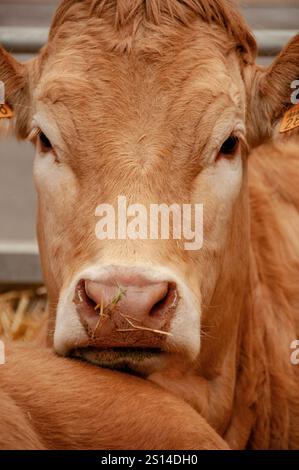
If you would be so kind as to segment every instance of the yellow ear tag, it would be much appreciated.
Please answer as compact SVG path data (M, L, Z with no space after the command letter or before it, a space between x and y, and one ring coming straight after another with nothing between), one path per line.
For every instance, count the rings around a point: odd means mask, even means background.
M282 121L280 129L280 133L284 133L292 130L298 127L299 127L299 104L298 104L296 105L295 105L286 112Z
M6 104L0 104L0 119L7 118L9 119L13 117L14 115L14 114L11 108Z

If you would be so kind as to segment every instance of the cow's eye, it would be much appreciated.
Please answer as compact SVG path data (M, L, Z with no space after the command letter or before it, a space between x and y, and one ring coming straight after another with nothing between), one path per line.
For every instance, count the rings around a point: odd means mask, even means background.
M237 136L231 135L223 144L221 147L218 157L224 156L224 157L228 158L235 155L239 145L239 139Z
M41 131L39 134L39 138L40 146L41 151L45 153L50 151L54 149L53 148L52 145L50 141L45 134Z

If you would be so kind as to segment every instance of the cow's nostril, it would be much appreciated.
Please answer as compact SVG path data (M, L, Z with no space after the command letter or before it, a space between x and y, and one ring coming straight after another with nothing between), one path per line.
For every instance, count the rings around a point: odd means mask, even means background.
M150 316L155 316L156 314L160 314L164 309L166 307L169 291L169 286L167 286L164 293L162 295L160 299L154 304L149 313Z
M95 302L89 295L86 288L86 284L84 280L81 280L77 285L75 292L74 301L76 305L80 305L83 308L87 308L90 310L95 308L96 304Z
M83 281L84 287L84 297L86 302L91 306L95 308L97 305L97 303L92 296L88 289L88 285L86 281Z
M178 297L177 294L176 285L173 283L168 283L168 285L164 287L166 288L162 294L160 299L154 304L149 313L150 316L153 317L157 315L162 315L166 313L168 309L172 308L177 302Z

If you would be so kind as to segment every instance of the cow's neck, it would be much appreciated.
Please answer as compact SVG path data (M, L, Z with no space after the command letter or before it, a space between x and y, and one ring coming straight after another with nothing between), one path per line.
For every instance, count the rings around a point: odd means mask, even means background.
M290 362L290 343L296 336L294 324L281 290L273 290L273 286L260 280L263 267L259 266L259 257L255 247L251 246L248 265L245 269L247 273L230 303L227 312L223 309L211 317L219 318L219 324L211 323L210 328L204 328L199 369L193 369L181 375L181 381L178 376L179 372L170 372L160 383L182 397L203 415L207 420L227 441L232 448L243 448L249 445L258 448L287 448L290 441L289 417L291 412L299 412L299 404L296 396L292 398L292 391L296 390L296 374ZM279 423L280 432L277 434L275 423Z
M289 417L293 405L298 413L298 406L292 403L292 391L296 386L293 367L290 363L290 343L295 336L292 320L279 322L278 317L282 315L279 310L283 301L279 292L270 291L270 286L264 285L261 281L255 254L251 248L248 273L241 296L243 300L233 315L237 323L231 326L230 334L225 336L226 348L222 348L221 342L217 348L217 341L212 341L208 354L207 367L200 371L200 376L197 380L197 396L192 403L216 430L222 435L232 448L243 448L249 445L258 448L287 448L290 440ZM275 433L275 424L279 423L280 429L279 435Z
M209 378L207 369L204 373L205 390L202 394L201 411L207 419L225 438L233 448L245 448L250 441L250 446L256 448L281 448L296 447L299 443L298 430L292 428L291 416L299 414L299 402L297 396L298 384L298 366L293 366L290 359L291 353L290 344L296 337L296 313L298 304L290 294L288 288L294 274L294 263L286 248L283 266L277 252L278 247L288 246L287 232L279 230L286 222L279 217L280 212L275 210L272 198L267 196L254 210L259 213L252 213L252 218L258 226L252 228L253 237L250 243L250 252L246 280L239 292L243 302L236 307L238 311L221 312L237 320L236 324L231 323L231 331L226 334L226 349L218 348L214 340L214 348L209 351L208 357L214 357ZM269 230L269 220L277 229L275 234ZM260 192L266 192L265 188L261 186ZM263 236L263 243L256 233Z

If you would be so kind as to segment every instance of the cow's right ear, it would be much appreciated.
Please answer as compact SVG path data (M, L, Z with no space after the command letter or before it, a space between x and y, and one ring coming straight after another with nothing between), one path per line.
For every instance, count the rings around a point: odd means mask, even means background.
M260 144L266 139L272 136L286 112L295 104L292 99L296 92L294 94L294 85L299 77L299 34L297 34L286 46L277 57L271 66L267 68L258 67L250 69L247 77L249 101L249 120L250 124L249 133L249 137L251 146L255 146Z
M14 126L15 132L18 138L26 138L28 134L29 108L29 78L28 69L25 65L18 62L13 56L8 53L0 46L0 79L4 84L4 97L5 103L9 105L12 109L14 114Z

